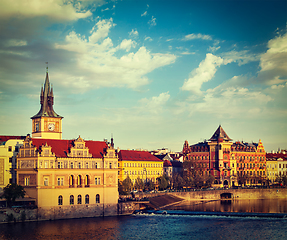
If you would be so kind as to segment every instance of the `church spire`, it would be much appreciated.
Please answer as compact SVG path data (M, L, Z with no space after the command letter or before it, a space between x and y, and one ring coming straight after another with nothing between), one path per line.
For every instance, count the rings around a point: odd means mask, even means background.
M54 111L53 107L54 101L53 90L50 86L48 71L48 67L47 66L46 76L44 85L44 89L42 86L40 96L40 101L41 107L38 113L32 117L30 118L32 119L42 117L50 117L63 118Z

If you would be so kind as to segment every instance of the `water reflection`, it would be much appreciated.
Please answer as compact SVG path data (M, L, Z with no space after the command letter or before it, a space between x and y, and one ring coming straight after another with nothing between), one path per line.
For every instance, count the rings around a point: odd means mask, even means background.
M252 199L240 200L234 199L236 200L221 200L215 201L201 202L185 201L177 205L171 206L166 209L171 210L177 210L196 211L219 212L240 212L263 213L287 213L287 200L283 199L275 199L256 200Z

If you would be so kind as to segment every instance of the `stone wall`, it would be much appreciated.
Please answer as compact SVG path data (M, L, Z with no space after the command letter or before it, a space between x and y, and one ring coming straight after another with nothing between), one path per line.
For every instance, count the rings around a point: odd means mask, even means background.
M4 208L0 210L0 223L11 222L33 221L50 220L64 219L77 218L96 217L113 216L117 216L118 212L118 204L106 204L104 207L103 204L97 204L93 205L84 205L64 206L50 207L34 209L16 208Z

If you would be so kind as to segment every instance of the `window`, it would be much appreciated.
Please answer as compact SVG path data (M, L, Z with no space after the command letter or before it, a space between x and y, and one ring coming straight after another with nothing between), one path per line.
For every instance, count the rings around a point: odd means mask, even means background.
M95 185L100 185L100 178L95 178Z
M74 179L73 175L70 175L69 180L69 186L72 187L74 186Z
M46 160L44 163L44 168L48 168L49 164L48 160L47 162Z
M63 168L63 162L58 162L58 168Z
M73 169L74 167L74 165L72 161L70 164L70 168Z
M25 177L25 186L29 186L30 184L30 177Z
M98 168L98 164L96 162L95 164L95 168L97 169Z
M70 205L74 205L74 196L72 195L70 195Z
M63 197L60 195L58 198L58 205L63 205Z
M49 178L48 177L44 177L44 186L48 186L49 184Z
M77 178L77 183L78 187L81 186L81 176L79 174Z
M88 187L89 187L90 183L89 175L86 175L85 178L85 186Z
M79 161L78 166L78 168L81 169L81 163Z
M96 196L96 203L100 203L100 195L98 193Z
M109 168L112 169L112 163L109 163Z
M9 158L9 163L12 163L12 157Z
M78 195L77 202L77 204L82 204L82 199L81 195Z
M8 149L9 152L13 151L12 150L12 146L9 146Z
M15 146L15 152L19 152L19 147L17 146Z
M59 186L63 186L63 177L58 177L57 180L57 185Z
M86 168L89 168L89 164L90 163L86 162Z
M89 204L89 195L87 195L89 194L85 195L85 204Z

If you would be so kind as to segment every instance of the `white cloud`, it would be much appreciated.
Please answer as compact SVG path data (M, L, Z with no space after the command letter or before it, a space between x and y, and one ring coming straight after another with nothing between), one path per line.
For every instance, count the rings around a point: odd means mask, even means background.
M162 112L163 108L163 107L166 103L169 100L170 96L169 92L164 92L166 93L162 93L158 96L155 96L150 99L145 98L140 100L141 108L154 114L158 114L158 113Z
M23 17L27 18L40 17L45 16L54 20L62 21L71 20L76 20L82 18L87 18L93 14L89 11L79 11L79 5L75 8L72 3L62 0L51 0L47 1L31 0L0 0L0 18L5 18L5 19L13 17Z
M100 20L90 32L91 36L87 38L72 31L66 36L66 40L64 43L55 45L56 48L65 50L74 55L73 60L76 64L75 69L67 73L69 75L60 83L65 84L73 85L75 89L79 89L78 84L80 84L83 92L91 88L108 87L121 87L136 88L149 83L148 79L145 75L155 69L172 63L176 60L176 55L170 54L152 53L142 46L137 51L119 56L114 54L120 49L128 51L136 46L136 42L130 39L124 39L118 46L114 46L112 41L107 35L114 24L112 23L112 19L109 20ZM56 78L63 79L60 75Z
M286 69L287 63L287 33L283 34L285 35L281 35L272 39L268 42L268 49L266 53L262 54L261 58L260 59L260 65L261 69L258 76L258 79L268 84L277 84L282 83L287 81L287 67Z
M146 11L142 14L140 15L142 16L147 16L147 11Z
M256 54L250 54L248 50L236 51L233 50L233 51L226 52L221 54L221 56L224 60L225 64L231 63L233 62L237 62L239 66L246 64L250 62L257 61L259 61L260 57L260 55Z
M101 39L107 37L111 28L112 27L116 25L113 22L112 18L108 20L99 20L96 24L92 29L90 32L90 34L92 34L89 38L89 42L91 43L95 43Z
M151 19L148 23L151 27L153 26L156 26L156 19L153 15Z
M154 40L150 37L145 37L145 39L143 40L148 41L152 41Z
M129 32L129 36L133 38L134 38L138 37L139 33L138 33L137 29L133 29L131 30L133 31Z
M121 43L119 47L121 49L126 50L126 52L130 51L131 48L135 48L137 44L136 42L130 39L124 39Z
M208 35L204 35L199 33L200 34L191 34L187 35L181 40L186 41L197 39L208 40L212 40L212 37Z
M18 47L25 46L27 45L27 41L23 40L11 39L5 44L7 48L8 47Z
M202 61L199 65L199 67L194 70L190 73L190 78L186 79L181 89L187 91L194 92L192 93L200 94L201 92L201 87L204 82L207 82L211 80L216 72L218 67L223 64L223 59L214 55L210 53L209 52L206 56L205 60Z

